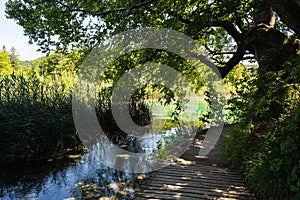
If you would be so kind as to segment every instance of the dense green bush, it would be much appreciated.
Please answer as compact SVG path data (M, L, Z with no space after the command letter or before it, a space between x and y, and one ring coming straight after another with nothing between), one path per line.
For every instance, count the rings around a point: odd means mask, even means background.
M238 123L227 137L224 146L224 151L225 155L230 162L244 172L247 179L251 185L262 199L300 199L300 193L300 98L299 73L300 67L297 61L292 61L285 64L284 68L276 71L264 71L264 69L259 69L257 75L252 79L242 79L235 81L238 85L237 92L232 98L230 102L232 111L239 117Z

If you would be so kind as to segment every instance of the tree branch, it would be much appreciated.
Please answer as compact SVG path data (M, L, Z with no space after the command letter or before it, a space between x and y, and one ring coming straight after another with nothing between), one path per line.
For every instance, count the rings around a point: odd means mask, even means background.
M220 67L218 68L220 72L222 78L224 78L231 70L232 69L242 60L243 60L246 50L246 45L243 43L239 45L237 50L234 54L232 58L228 61L224 67Z
M239 43L241 42L243 38L243 34L239 32L231 22L227 20L221 20L223 21L218 21L212 22L212 26L219 27L221 27L225 29L229 35L231 35L237 43ZM190 24L194 22L195 24L195 22L185 18L180 15L176 14L177 13L173 12L175 11L167 13L175 17L181 22L186 24ZM241 29L243 30L242 27ZM201 23L200 21L199 23Z
M48 2L54 2L66 8L68 12L79 12L91 14L93 16L103 16L112 13L123 11L128 11L123 15L123 19L124 18L130 15L133 10L139 8L157 1L158 0L149 0L136 4L134 4L128 7L122 7L110 10L102 11L99 10L95 11L79 8L73 8L73 6L71 5L66 4L58 0L45 0Z
M229 35L231 35L233 38L238 44L242 42L243 36L243 34L238 31L232 23L227 20L224 20L220 21L214 22L213 21L212 26L221 27L225 29Z
M247 46L244 41L244 35L238 31L235 27L231 22L227 20L223 20L223 21L214 22L212 26L216 26L221 27L225 29L229 35L231 35L236 42L238 46L237 50L232 57L225 65L224 67L218 67L219 70L222 78L223 78L242 60L246 52L247 48Z
M133 10L137 8L139 8L152 3L158 0L148 0L137 4L134 4L129 7L127 12L123 15L123 19L124 18L130 15Z
M218 69L222 78L224 78L230 71L234 67L243 59L247 49L251 54L254 50L249 46L246 45L244 39L245 41L244 35L236 29L236 28L230 21L226 20L221 21L212 22L211 26L220 27L225 29L229 35L231 35L238 45L238 48L236 52L219 53L220 56L220 54L233 54L232 58L227 62L225 63L220 63L219 61L212 57L211 59L219 63L219 64L223 64L226 66L222 67L218 67ZM196 23L193 21L189 21L191 20L182 17L174 12L170 12L169 14L175 17L180 21L183 23L187 24ZM215 52L211 50L208 46L204 45L204 47L208 50L210 54L215 55L219 55ZM242 31L244 30L241 27Z
M254 10L253 16L254 22L256 25L260 24L264 24L269 26L270 27L275 28L276 22L276 17L275 13L273 9L268 3L266 0L254 0L253 6Z

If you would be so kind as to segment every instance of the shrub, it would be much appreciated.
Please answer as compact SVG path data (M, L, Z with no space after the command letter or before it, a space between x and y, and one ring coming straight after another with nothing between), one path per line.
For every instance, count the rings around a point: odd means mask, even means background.
M300 199L300 141L299 137L300 129L300 101L299 97L300 91L299 83L296 81L300 78L294 75L297 73L291 73L291 66L298 66L294 68L300 69L299 65L292 63L286 63L284 70L272 71L265 71L259 68L258 75L253 79L246 82L246 87L240 89L230 102L232 107L236 111L240 109L238 123L229 134L226 139L224 145L224 153L228 160L235 166L242 170L245 174L246 178L262 199Z

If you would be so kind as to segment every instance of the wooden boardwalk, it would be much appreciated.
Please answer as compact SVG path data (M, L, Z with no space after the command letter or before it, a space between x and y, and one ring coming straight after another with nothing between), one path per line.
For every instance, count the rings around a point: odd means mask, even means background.
M140 192L138 192L135 199L179 199L188 200L211 199L252 199L256 199L255 195L248 190L242 177L237 173L228 169L217 167L198 164L182 165L184 164L175 164L159 170L156 172L148 179L142 183Z
M141 183L140 187L140 191L136 193L135 199L177 199L188 200L211 199L220 199L224 200L226 199L230 200L239 199L255 200L256 198L254 194L248 189L242 176L236 172L227 168L226 167L226 163L222 157L220 142L228 129L225 128L222 133L222 136L218 143L208 155L200 158L198 155L199 151L202 147L203 139L201 135L196 136L191 145L181 158L177 158L174 163L153 173L150 177Z

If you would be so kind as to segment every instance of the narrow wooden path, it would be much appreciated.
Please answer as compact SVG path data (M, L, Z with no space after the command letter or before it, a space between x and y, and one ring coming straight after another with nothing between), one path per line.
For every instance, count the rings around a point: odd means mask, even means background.
M202 144L203 138L197 136L189 148L181 158L177 159L176 163L170 165L155 172L141 184L140 191L136 194L135 199L173 199L191 200L208 199L219 199L223 200L228 199L229 200L239 199L256 200L255 195L248 189L242 176L233 170L226 168L226 162L223 160L220 145L220 140L218 143L210 153L205 158L199 158L198 154ZM226 131L223 131L222 137L224 137Z
M136 199L179 199L188 200L211 199L256 199L254 194L248 190L242 177L237 173L228 169L198 164L185 165L179 164L171 165L158 171L141 185L141 191L136 195Z

